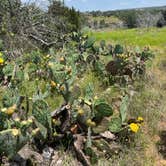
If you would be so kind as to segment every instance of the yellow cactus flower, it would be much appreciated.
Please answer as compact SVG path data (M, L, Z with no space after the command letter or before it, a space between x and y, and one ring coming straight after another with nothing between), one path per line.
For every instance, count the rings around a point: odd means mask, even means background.
M15 103L14 105L8 108L5 113L9 115L12 115L15 111L17 107Z
M78 112L78 114L81 116L85 114L83 113L85 113L83 109L79 109Z
M28 123L28 121L25 121L25 120L20 123L23 125L27 125Z
M59 133L55 132L53 134L54 137L58 136L58 134Z
M98 98L98 96L95 96L94 99L97 100Z
M56 87L58 85L53 81L51 81L51 87Z
M139 118L136 120L140 121L144 121L145 120L141 117L137 117Z
M137 133L139 129L139 125L135 123L132 123L128 126L130 126L130 130L135 133Z
M20 118L18 118L14 119L15 122L19 122L20 120Z
M14 136L18 136L20 133L18 129L12 129L12 135Z
M60 121L55 119L52 120L52 121L55 126L59 126L60 125Z
M40 128L35 128L37 129L32 130L32 134L33 136L37 135L40 131Z
M1 112L4 112L5 113L7 109L8 108L3 108L2 107Z
M62 85L60 88L61 91L64 91L65 89L64 85L63 87Z
M62 56L59 60L61 61L59 62L64 62L65 60L64 56L63 58Z
M4 59L2 58L0 58L0 65L4 64Z
M26 121L28 121L28 123L33 123L33 119L30 118Z
M49 54L45 56L47 57L45 58L50 58L51 55Z
M50 67L52 67L54 64L51 62L49 62L48 65Z
M90 127L95 127L96 125L97 124L90 119L89 118L86 122L86 124Z

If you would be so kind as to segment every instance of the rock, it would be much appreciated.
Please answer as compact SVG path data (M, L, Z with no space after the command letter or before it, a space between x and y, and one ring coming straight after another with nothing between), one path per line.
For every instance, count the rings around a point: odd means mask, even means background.
M29 163L32 163L30 164L39 166L43 163L43 159L42 155L35 151L30 147L31 146L27 144L27 145L24 146L18 153L14 159L15 162L19 164L18 165L24 166L24 165L26 166L28 162Z

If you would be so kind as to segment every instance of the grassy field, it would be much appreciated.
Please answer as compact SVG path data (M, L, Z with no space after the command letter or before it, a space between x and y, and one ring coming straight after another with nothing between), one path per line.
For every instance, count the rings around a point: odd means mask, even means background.
M137 137L131 148L123 152L119 157L114 159L110 161L101 161L98 165L115 165L124 166L128 165L135 166L135 165L142 166L165 166L166 162L165 158L166 152L165 150L161 151L163 153L159 153L160 149L158 145L162 145L162 148L166 148L166 144L164 140L163 136L166 132L166 108L165 104L166 98L166 74L165 76L166 68L166 28L158 29L152 28L150 29L138 29L124 30L120 30L92 31L88 34L95 37L97 41L104 40L109 43L117 43L124 44L127 46L140 46L138 47L150 46L154 50L156 57L151 63L150 67L147 69L147 73L145 81L138 81L135 86L139 89L138 93L135 95L129 108L130 116L140 116L144 117L145 121L144 127Z
M124 44L128 46L130 45L133 46L138 46L142 47L147 45L148 46L157 46L166 47L166 28L156 29L158 28L152 28L150 29L136 29L118 30L94 31L89 32L89 36L90 35L95 37L97 41L106 40L106 41L111 43L112 42L117 43Z

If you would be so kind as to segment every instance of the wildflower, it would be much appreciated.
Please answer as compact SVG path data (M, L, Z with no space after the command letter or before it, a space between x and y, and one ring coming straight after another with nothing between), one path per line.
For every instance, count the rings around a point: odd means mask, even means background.
M14 136L18 136L20 132L19 131L18 129L12 129L12 135Z
M135 133L137 133L139 129L139 125L135 123L132 123L128 126L130 126L130 130Z
M4 59L2 58L0 58L0 65L3 65L4 61Z

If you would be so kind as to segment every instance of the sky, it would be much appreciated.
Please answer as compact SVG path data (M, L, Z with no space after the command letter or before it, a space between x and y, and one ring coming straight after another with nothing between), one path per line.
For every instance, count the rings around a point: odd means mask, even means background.
M158 6L162 6L166 5L166 0L65 0L66 5L71 7L72 6L81 11L85 11L100 10L104 11L107 10L125 9L135 8L146 7Z
M72 7L72 6L76 9L82 11L88 11L99 10L103 11L110 10L122 9L139 8L144 7L161 6L166 6L166 0L65 0L65 4L70 7ZM24 2L31 1L35 1L42 6L44 6L48 4L48 0L21 0Z

